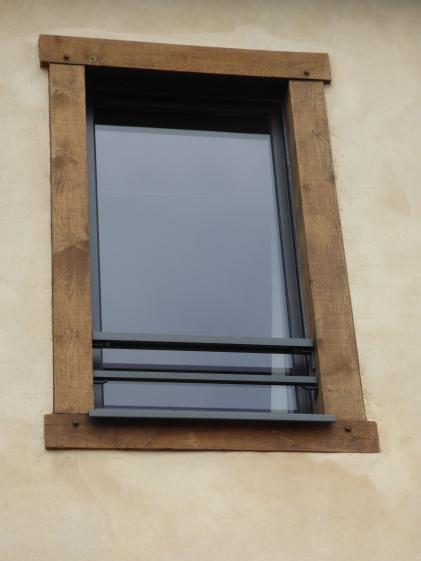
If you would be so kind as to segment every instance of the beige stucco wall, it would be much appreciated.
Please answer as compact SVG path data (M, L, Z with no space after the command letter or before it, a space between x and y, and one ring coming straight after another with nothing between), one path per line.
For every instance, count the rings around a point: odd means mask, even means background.
M421 1L236 0L0 0L1 65L0 100L0 455L0 561L231 561L355 561L417 561L421 559L421 372ZM249 48L329 52L334 79L327 93L337 185L368 418L378 420L382 451L377 455L210 453L46 452L43 445L43 414L52 411L52 381L49 191L49 152L47 72L37 64L37 34L48 33Z

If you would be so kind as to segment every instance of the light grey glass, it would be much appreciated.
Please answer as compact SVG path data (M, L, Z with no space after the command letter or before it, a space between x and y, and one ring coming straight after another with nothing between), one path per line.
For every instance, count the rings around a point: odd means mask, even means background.
M147 382L108 382L103 385L104 399L104 407L128 407L178 409L193 409L229 411L295 412L295 391L293 387L269 386L256 386L241 384L227 384Z
M123 350L108 350L103 351L105 358L102 368L109 369L139 369L140 364L142 370L150 370L209 371L231 372L239 370L243 372L252 371L258 373L270 374L277 365L276 372L283 374L293 374L293 358L300 359L298 355L287 355L281 358L272 354L249 353L243 352L239 353L219 352L183 351Z
M288 335L284 281L282 270L270 136L263 134L185 131L96 125L96 144L101 283L102 327L104 331L238 336L279 337Z
M181 335L241 337L290 337L271 141L270 135L101 125L95 125L99 260L100 310L102 331ZM104 406L118 406L257 411L294 411L296 407L296 391L292 387L197 383L109 382L104 385ZM102 356L105 368L144 368L148 365L203 370L255 369L288 373L292 371L292 356L230 353L104 350Z

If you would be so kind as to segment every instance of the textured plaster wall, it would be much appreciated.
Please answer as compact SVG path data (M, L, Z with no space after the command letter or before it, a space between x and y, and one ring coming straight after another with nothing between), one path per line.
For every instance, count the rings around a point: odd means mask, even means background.
M421 559L421 439L420 434L421 262L421 2L405 0L352 1L314 0L171 0L0 0L1 67L0 96L0 380L0 561L239 561L346 561L417 561ZM37 65L37 34L48 33L262 49L325 51L331 56L333 82L327 94L337 185L368 418L379 421L382 453L377 455L206 453L48 452L43 448L42 415L52 410L52 383L49 190L49 151L47 73Z

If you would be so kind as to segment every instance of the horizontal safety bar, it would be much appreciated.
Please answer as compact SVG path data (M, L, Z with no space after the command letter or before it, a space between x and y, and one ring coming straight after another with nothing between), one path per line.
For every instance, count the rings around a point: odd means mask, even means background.
M177 383L181 382L208 383L252 384L291 386L302 386L317 389L317 381L316 377L310 376L290 376L278 374L266 375L236 374L189 372L184 373L176 372L155 371L151 372L124 371L118 370L94 370L94 379L96 382L101 381L134 381L169 382Z
M276 354L311 354L313 350L313 344L311 339L303 338L237 338L215 337L184 337L165 335L152 335L125 333L115 333L93 332L93 347L105 349L139 349L162 350L191 351L257 353Z
M115 418L128 419L169 419L222 420L245 421L272 421L295 422L328 423L333 423L336 419L336 415L331 415L304 413L287 413L267 412L245 411L219 411L192 409L172 410L168 409L138 408L129 408L105 407L91 410L88 416L99 419Z

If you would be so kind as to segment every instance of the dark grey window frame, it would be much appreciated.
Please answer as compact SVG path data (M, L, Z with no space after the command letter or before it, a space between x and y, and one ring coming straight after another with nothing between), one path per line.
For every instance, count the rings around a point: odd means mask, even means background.
M253 91L248 97L221 98L220 92L198 102L198 92L172 92L172 96L162 95L163 89L148 91L139 98L136 94L136 89L112 87L113 91L104 91L103 83L94 76L88 82L88 107L87 116L90 199L89 207L90 219L90 252L91 258L94 377L95 408L89 413L93 417L159 418L264 420L333 422L336 416L307 413L209 412L175 411L157 410L153 411L103 408L102 383L112 380L139 381L153 380L158 381L240 383L295 386L298 406L306 402L303 408L309 406L308 399L312 400L317 390L317 379L310 375L313 346L312 341L306 337L298 271L298 261L295 242L291 193L288 169L283 119L278 98L276 104L270 95L270 83L268 87L269 95L256 98ZM282 255L286 283L288 314L292 339L239 339L162 336L158 337L145 334L108 334L101 331L100 275L98 249L98 214L96 200L96 174L94 122L122 124L122 114L118 107L125 100L126 125L131 109L141 106L173 115L176 122L181 111L184 128L191 128L191 123L186 127L186 115L193 119L195 114L201 115L203 129L203 115L209 115L209 131L214 129L216 115L227 123L232 115L243 115L246 121L254 116L265 116L270 124ZM190 371L166 365L160 369L149 367L140 371L108 369L102 367L102 348L137 348L176 350L211 350L219 352L242 352L284 354L295 353L292 377L275 372L269 375L243 369L238 372L221 372L216 369L201 371ZM167 84L168 73L157 73L158 84ZM203 83L204 77L189 76L188 81ZM150 122L157 123L156 115ZM235 80L241 87L241 79ZM95 85L90 91L89 84ZM174 83L172 76L168 82ZM151 80L155 88L156 81ZM221 92L225 91L222 83Z

